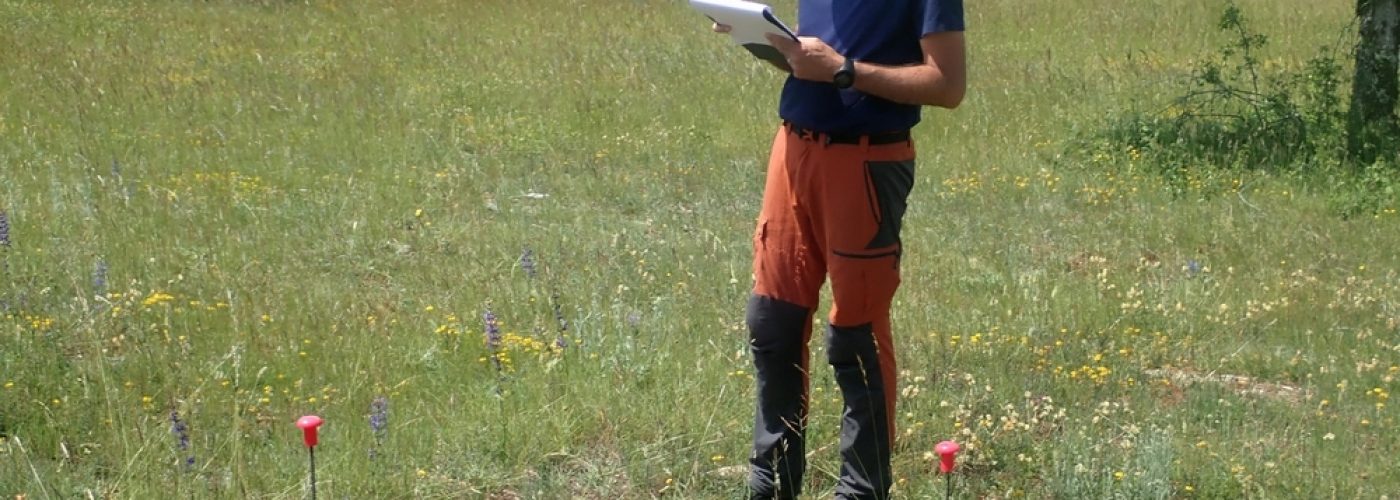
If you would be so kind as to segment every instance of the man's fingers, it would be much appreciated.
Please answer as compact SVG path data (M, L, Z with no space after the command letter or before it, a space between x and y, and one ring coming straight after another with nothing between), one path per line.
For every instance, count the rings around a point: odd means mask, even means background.
M771 33L766 33L765 37L769 42L773 46L785 54L791 55L790 54L797 44L789 38Z
M729 33L732 29L732 27L728 25L718 23L714 23L712 27L713 31L717 33Z

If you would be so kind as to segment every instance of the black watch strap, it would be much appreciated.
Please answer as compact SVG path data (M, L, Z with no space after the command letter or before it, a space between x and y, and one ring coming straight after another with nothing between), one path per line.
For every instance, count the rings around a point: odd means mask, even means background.
M847 89L853 87L855 80L855 69L856 59L847 57L844 61L842 65L833 76L833 82L836 87L840 89Z

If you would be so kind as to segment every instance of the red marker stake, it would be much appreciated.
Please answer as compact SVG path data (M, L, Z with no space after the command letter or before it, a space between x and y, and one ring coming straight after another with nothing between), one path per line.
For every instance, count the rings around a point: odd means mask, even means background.
M312 500L316 499L316 476L315 471L314 448L318 443L317 428L324 423L320 417L313 415L308 415L302 417L297 420L296 425L303 430L304 436L304 442L308 450L310 461L310 473L311 495Z
M940 459L939 471L945 475L945 498L951 498L951 474L955 466L955 457L960 448L956 442L950 441L942 441L935 446L935 453L939 455Z

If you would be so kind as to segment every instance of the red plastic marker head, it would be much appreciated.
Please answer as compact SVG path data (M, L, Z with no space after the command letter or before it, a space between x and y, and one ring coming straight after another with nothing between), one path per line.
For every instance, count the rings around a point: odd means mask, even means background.
M960 448L956 442L950 441L942 441L935 446L935 452L940 456L940 472L945 474L949 473L954 469L955 457Z
M304 441L307 447L312 447L316 446L318 442L317 435L317 428L324 422L320 417L313 415L309 415L301 417L297 420L296 425L304 431Z

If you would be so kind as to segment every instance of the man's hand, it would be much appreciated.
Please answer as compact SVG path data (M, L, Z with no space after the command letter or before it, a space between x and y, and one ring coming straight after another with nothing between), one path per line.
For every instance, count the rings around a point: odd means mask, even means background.
M732 27L728 25L719 23L712 23L712 32L723 34L732 32ZM776 62L764 60L776 69L785 73L789 70Z
M800 37L795 41L788 37L770 33L765 35L770 44L779 50L786 58L794 76L800 79L822 82L832 82L834 76L846 59L820 39L813 37Z

